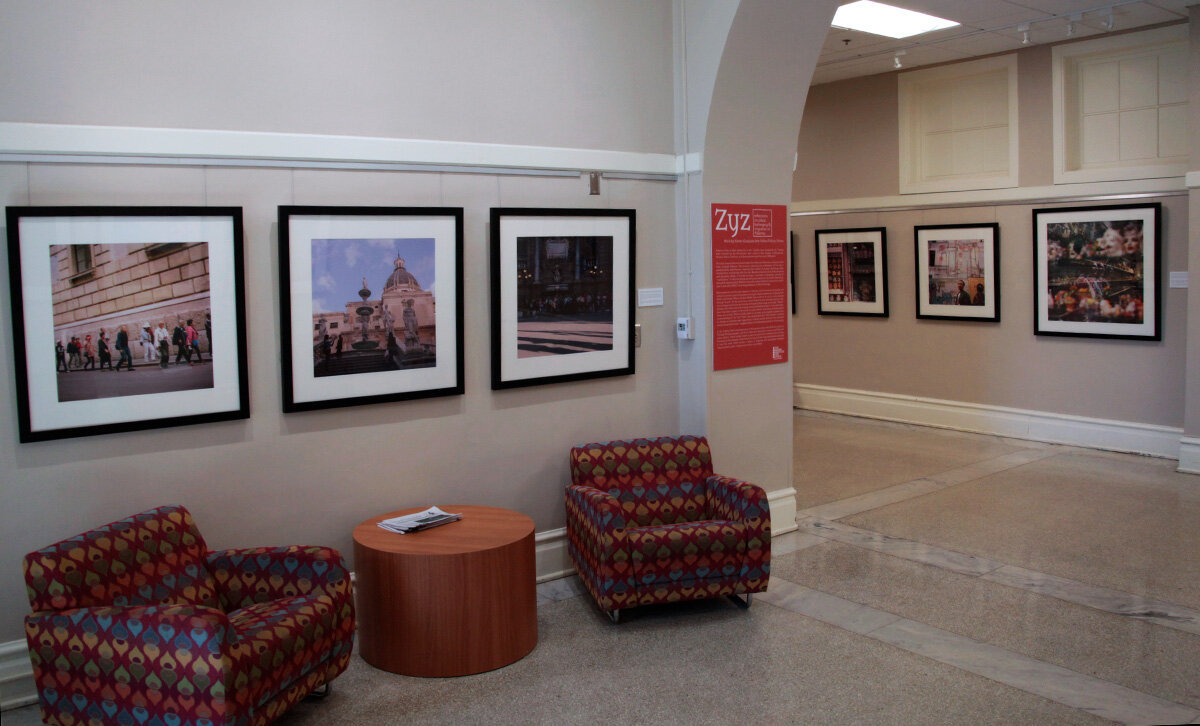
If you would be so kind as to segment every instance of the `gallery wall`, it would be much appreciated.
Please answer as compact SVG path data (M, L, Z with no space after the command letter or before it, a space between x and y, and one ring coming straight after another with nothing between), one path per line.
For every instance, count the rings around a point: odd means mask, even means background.
M29 163L0 163L0 205L230 205L244 207L251 418L244 421L18 445L11 349L0 357L0 491L6 503L0 517L0 642L22 639L21 618L28 608L18 562L25 552L98 524L167 502L187 505L213 548L308 542L330 544L349 554L351 528L366 517L407 506L466 503L508 507L531 515L539 532L561 528L568 447L588 441L676 432L678 425L677 349L670 306L637 309L643 333L634 376L494 392L490 390L487 211L494 206L633 208L637 211L637 287L663 287L665 300L676 299L676 195L673 181L606 179L595 197L579 177L384 171ZM440 3L207 2L178 5L138 1L50 6L32 2L5 3L0 13L0 120L373 135L673 153L671 3L556 2ZM283 204L464 206L466 395L284 415L281 406L276 207ZM0 341L11 346L11 303L0 294ZM0 259L0 279L12 273Z
M1177 428L1183 427L1188 290L1166 287L1167 271L1188 268L1188 199L1180 192L1137 202L1158 201L1163 204L1163 293L1162 340L1158 342L1040 337L1034 336L1032 210L1076 203L986 205L986 191L976 192L971 205L792 217L797 241L796 279L799 312L794 318L794 382ZM898 195L898 122L896 73L821 85L811 89L798 142L799 162L793 185L794 203ZM997 323L916 320L913 225L992 223L1000 224L1001 321ZM880 320L817 315L814 230L878 226L887 228L890 317ZM1050 49L1043 46L1018 52L1020 186L1040 188L1053 182L1050 121Z

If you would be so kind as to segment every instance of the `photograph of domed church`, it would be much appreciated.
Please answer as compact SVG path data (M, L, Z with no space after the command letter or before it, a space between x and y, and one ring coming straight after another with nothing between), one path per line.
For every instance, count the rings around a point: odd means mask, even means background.
M436 365L435 239L430 238L403 238L399 239L312 239L312 332L314 377L320 377L432 367Z

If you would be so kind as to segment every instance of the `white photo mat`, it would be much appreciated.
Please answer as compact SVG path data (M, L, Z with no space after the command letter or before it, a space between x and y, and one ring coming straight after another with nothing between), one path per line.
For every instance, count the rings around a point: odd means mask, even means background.
M960 227L916 228L917 259L917 292L919 314L931 317L998 320L997 237L995 227L965 225ZM966 306L931 304L929 297L929 277L928 254L930 242L979 240L983 243L984 302L982 306ZM965 290L969 294L974 294L974 290Z
M1160 226L1161 205L1156 204L1069 209L1034 210L1035 236L1035 333L1041 335L1066 335L1155 340L1161 340L1159 298L1161 291L1159 276ZM1080 322L1050 319L1050 289L1048 275L1049 228L1055 224L1086 222L1111 222L1141 220L1143 238L1141 246L1142 256L1143 314L1141 323Z
M886 235L882 230L870 229L861 230L820 230L816 231L819 304L819 312L826 314L850 314L878 316L886 316L888 312L887 301L886 250ZM874 282L875 302L853 301L829 301L828 246L834 244L853 244L855 243L868 243L874 246Z
M509 382L581 374L625 368L630 362L629 336L631 276L631 260L630 219L623 216L604 217L554 216L520 216L516 214L506 214L500 219L499 242L499 294L500 310L492 312L499 315L499 366L502 381ZM612 311L613 327L612 348L608 350L519 358L518 338L517 241L520 237L611 237L613 242Z
M19 221L21 270L11 272L21 279L30 428L34 434L64 429L224 413L240 409L240 363L235 355L220 356L212 362L213 388L59 402L57 380L56 369L50 250L52 245L104 244L207 243L214 350L238 351L238 326L235 290L235 230L231 217L181 216L24 216Z
M292 359L291 368L294 403L305 403L452 388L460 384L457 365L458 357L456 274L457 231L454 217L440 214L414 215L292 214L289 218L289 247L290 319ZM405 238L434 238L435 281L420 281L427 289L432 285L435 292L436 363L433 367L320 377L315 376L312 355L313 286L312 281L312 240L347 239L401 239ZM382 294L382 279L367 279L374 297Z

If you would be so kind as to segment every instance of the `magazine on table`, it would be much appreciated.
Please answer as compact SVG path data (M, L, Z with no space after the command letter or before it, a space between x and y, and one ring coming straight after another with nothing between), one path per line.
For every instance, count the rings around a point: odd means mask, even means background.
M378 526L389 531L404 534L418 531L460 520L463 516L459 513L452 513L446 512L437 507L433 506L424 511L380 521Z

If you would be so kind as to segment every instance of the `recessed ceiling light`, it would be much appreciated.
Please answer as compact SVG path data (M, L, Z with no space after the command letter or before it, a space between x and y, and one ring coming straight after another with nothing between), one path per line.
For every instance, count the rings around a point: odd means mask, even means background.
M868 0L860 0L839 7L831 24L835 27L854 30L899 39L959 25L959 23L925 14Z

